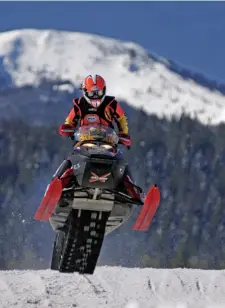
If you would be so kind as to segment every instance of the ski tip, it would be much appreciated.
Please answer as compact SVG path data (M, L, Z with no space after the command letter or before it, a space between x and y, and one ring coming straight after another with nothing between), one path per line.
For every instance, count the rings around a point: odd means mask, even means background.
M157 184L153 184L150 188L148 192L148 193L153 190L158 190L156 191L160 192L159 189L159 188Z
M54 211L55 207L61 196L62 190L62 183L60 179L56 178L47 186L47 187L43 198L39 207L34 216L34 219L40 221L48 221L50 217Z
M140 212L133 227L134 232L135 231L147 231L156 212L160 202L160 191L157 185L153 184L150 188L146 196L144 203Z

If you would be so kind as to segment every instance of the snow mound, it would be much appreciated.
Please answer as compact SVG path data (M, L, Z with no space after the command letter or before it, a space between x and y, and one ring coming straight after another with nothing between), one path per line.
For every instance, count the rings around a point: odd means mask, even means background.
M12 85L21 86L27 84L38 85L43 77L69 80L75 85L79 85L83 78L89 74L101 74L105 77L108 87L108 94L115 95L118 99L125 100L134 107L143 108L146 112L155 114L162 117L180 116L184 111L192 117L197 117L201 122L206 123L216 124L225 120L224 94L214 87L205 87L192 78L187 77L187 71L182 77L182 70L176 68L176 72L170 68L169 62L151 55L143 47L131 42L124 42L117 40L89 34L62 31L25 29L0 33L0 71L1 83L4 84L4 77Z
M180 269L131 269L116 267L97 267L95 274L92 276L88 275L84 276L76 274L64 274L48 270L28 271L0 271L0 307L3 308L15 307L20 308L36 307L45 308L49 307L58 308L71 308L73 307L86 308L104 307L113 308L220 308L225 307L225 271L212 271Z

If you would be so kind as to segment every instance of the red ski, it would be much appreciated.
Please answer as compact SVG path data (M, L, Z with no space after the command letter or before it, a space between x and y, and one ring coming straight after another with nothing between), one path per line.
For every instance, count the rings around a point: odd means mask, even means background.
M72 172L72 171L69 167L60 178L57 178L53 179L51 183L48 186L46 190L45 194L39 207L36 213L35 214L34 219L44 221L50 220L49 219L53 213L62 193L62 189L66 186L69 181L69 177Z
M157 209L159 205L160 201L160 192L157 186L156 185L152 185L147 194L143 205L141 210L139 214L133 227L133 230L144 231L148 230L148 228Z
M36 213L35 214L34 219L43 221L47 221L50 217L54 211L55 207L61 196L62 190L62 183L61 179L55 178L48 186L46 190L45 194L39 207Z

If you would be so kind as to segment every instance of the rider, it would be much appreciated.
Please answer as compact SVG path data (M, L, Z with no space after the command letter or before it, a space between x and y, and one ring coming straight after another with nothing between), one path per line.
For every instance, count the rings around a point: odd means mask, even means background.
M113 121L115 121L119 130L118 135L122 143L129 148L131 144L131 139L129 135L128 123L127 118L120 104L116 100L114 96L106 96L106 84L104 79L99 75L95 75L93 78L90 74L84 80L81 87L84 95L79 98L73 98L73 106L66 119L65 124L61 125L59 129L59 133L64 136L72 136L74 132L66 132L66 130L70 130L75 128L80 120L80 126L96 123L106 125L114 129Z
M129 135L128 121L124 111L121 106L117 101L114 96L106 96L106 84L104 79L99 75L95 75L93 78L90 74L84 80L81 86L83 93L81 97L73 99L73 106L66 119L64 124L59 127L59 133L63 136L73 137L74 133L70 130L74 130L77 125L84 126L82 125L96 124L96 123L105 125L114 128L113 121L117 122L119 141L129 149L131 145L131 139ZM140 197L138 192L134 189L130 173L127 167L126 176L128 182L126 187L132 191L136 198ZM65 160L56 172L55 176L58 176L64 172L69 166L68 160Z

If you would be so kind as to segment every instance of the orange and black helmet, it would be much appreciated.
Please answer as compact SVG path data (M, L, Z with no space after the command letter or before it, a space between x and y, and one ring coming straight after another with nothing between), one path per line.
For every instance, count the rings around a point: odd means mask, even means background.
M96 108L99 107L103 100L104 100L106 92L106 85L105 81L100 75L96 75L93 77L90 75L86 77L83 82L81 88L83 91L84 96L88 103L89 103L94 107Z

